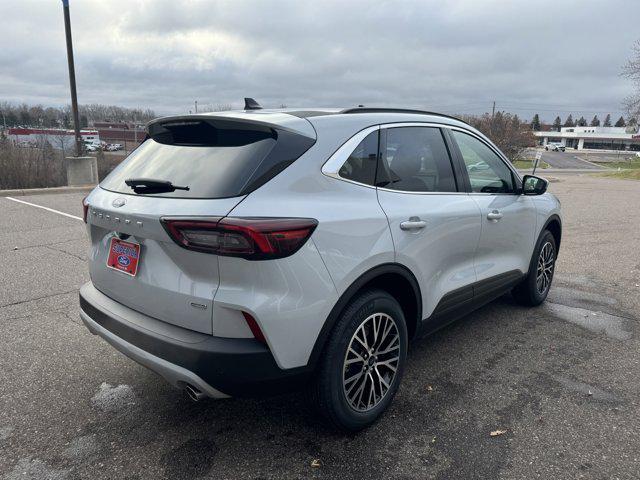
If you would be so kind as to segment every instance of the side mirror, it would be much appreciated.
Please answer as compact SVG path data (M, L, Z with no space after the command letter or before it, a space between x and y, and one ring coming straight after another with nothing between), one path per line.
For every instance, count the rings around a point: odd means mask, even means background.
M523 184L522 193L525 195L541 195L545 193L547 189L548 185L548 181L542 178L532 175L524 175L522 183Z

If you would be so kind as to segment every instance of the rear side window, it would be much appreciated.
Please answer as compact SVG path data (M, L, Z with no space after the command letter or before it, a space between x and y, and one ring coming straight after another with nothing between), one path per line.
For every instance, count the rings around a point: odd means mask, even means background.
M453 192L457 191L455 179L449 154L440 129L431 127L398 127L386 129L386 139L382 153L382 164L384 172L379 175L378 185L388 189L411 192Z
M374 185L375 180L378 152L378 131L376 130L363 139L340 169L339 172L340 177L357 182L369 185Z
M227 120L218 126L202 121L187 121L150 126L150 137L139 147L99 185L107 190L133 195L133 189L124 182L129 179L148 179L169 181L174 185L189 188L170 192L161 192L152 196L186 198L225 198L247 194L262 185L293 162L314 143L313 139L287 131L282 131L255 125L241 125Z

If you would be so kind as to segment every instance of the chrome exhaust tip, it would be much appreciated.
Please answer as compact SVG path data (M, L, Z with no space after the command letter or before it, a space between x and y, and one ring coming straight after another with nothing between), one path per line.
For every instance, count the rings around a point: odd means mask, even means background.
M187 383L184 389L187 394L192 401L197 402L199 401L206 396L205 394L195 387Z

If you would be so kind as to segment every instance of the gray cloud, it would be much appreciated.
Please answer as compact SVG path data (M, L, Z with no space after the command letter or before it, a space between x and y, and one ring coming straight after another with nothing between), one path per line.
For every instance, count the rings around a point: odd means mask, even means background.
M631 93L632 84L618 75L638 36L637 21L640 16L640 4L637 0L491 1L315 1L152 1L112 0L108 2L70 0L80 103L105 103L152 108L161 113L183 112L192 108L193 103L240 105L243 96L253 96L266 106L345 106L359 104L408 106L463 113L483 113L495 98L498 107L528 117L537 112L550 120L556 113L603 117L607 111L619 116L623 99ZM4 47L0 48L0 99L57 105L69 102L61 2L57 1L4 2L0 19Z

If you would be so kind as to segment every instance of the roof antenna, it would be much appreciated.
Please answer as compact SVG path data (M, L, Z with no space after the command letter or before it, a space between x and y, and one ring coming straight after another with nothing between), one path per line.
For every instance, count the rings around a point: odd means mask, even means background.
M263 108L257 101L252 98L246 97L244 98L245 104L244 109L247 110L258 110Z

